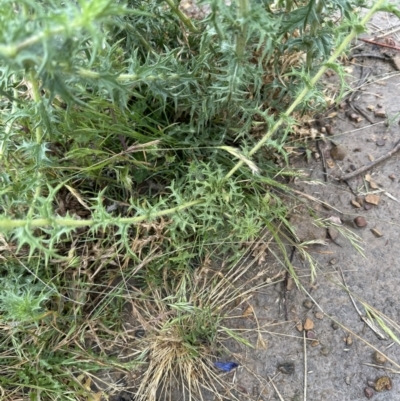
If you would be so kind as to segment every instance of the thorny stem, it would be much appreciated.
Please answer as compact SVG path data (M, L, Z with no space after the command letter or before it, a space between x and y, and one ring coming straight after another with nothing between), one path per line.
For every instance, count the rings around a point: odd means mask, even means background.
M173 0L165 0L171 9L178 17L187 28L193 33L197 33L199 31L198 30L194 25L191 19L186 16L175 4Z
M306 86L283 115L276 122L260 141L254 146L248 154L251 156L257 152L271 137L301 102L307 94L311 87L315 85L323 75L328 68L330 64L334 63L335 61L356 36L359 31L360 26L355 26L337 49L323 66L319 70L310 82L309 86ZM360 24L363 28L385 1L386 0L378 0L361 21ZM243 165L244 161L239 161L229 172L225 177L225 180L229 178Z
M247 37L247 23L246 19L248 15L250 8L249 0L238 0L238 14L240 19L244 21L242 28L236 39L236 54L239 59L243 57L245 50L246 43Z
M34 71L30 71L30 81L32 88L32 93L33 99L39 109L41 105L41 99L39 87L36 75L35 75ZM41 182L42 174L40 170L40 166L37 166L37 176L36 174L37 181L37 185L35 191L34 198L32 202L31 207L28 214L29 217L32 216L34 209L33 207L41 192ZM43 132L42 128L40 124L38 124L35 130L36 136L36 141L39 146L42 142Z
M81 227L92 226L98 222L92 219L84 220L78 220L71 218L58 218L52 219L48 218L28 219L23 219L17 220L6 218L0 218L0 228L7 230L25 226L27 225L31 227L59 226L70 227ZM108 224L135 224L147 220L163 216L172 214L204 202L200 200L196 200L180 205L176 207L167 209L157 212L135 217L125 218L114 218L109 220Z

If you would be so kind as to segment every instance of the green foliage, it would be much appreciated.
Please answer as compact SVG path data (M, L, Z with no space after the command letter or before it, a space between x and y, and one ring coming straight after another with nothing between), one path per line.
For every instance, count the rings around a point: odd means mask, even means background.
M294 121L285 111L293 99L307 89L307 96L294 105L298 111L323 108L323 97L312 77L318 66L330 60L332 51L351 28L356 0L321 1L236 1L210 0L210 14L202 21L190 20L173 1L141 0L18 1L0 0L0 206L0 226L5 258L21 268L5 269L0 296L1 320L12 328L1 344L2 366L9 366L0 379L4 391L33 399L87 399L87 388L63 367L72 364L79 373L117 365L119 369L131 369L141 358L122 363L103 349L103 343L121 346L116 339L121 331L121 311L132 281L151 299L153 293L167 290L182 297L167 304L167 297L158 297L167 314L173 310L176 320L168 320L191 355L200 356L198 340L216 341L225 311L218 310L213 300L187 301L183 277L190 276L203 261L227 255L234 262L243 254L242 244L255 240L266 226L279 242L278 222L285 224L286 207L279 198L279 192L287 190L271 155L277 153L288 161L283 144ZM282 132L264 136L264 143L258 142L261 134L283 123ZM87 348L95 333L98 353ZM341 27L335 24L337 11L344 19ZM229 328L221 329L233 337Z

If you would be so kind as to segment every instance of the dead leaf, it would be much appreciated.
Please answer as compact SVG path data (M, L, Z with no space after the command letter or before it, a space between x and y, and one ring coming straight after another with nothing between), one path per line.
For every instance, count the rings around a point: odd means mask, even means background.
M243 313L242 316L242 317L246 317L253 316L254 314L254 310L252 306L250 304Z
M258 337L256 347L258 349L262 349L266 350L268 347L268 343L262 338L261 334L258 334Z
M68 185L65 185L65 186L77 200L82 206L88 210L90 210L89 206L87 205L79 193L80 192Z

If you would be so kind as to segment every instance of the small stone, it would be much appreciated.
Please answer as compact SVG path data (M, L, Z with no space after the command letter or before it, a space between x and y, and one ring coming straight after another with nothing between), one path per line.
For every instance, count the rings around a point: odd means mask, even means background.
M396 177L394 174L391 174L387 177L393 181L397 178Z
M375 106L373 105L367 105L367 110L372 111L376 110L375 109Z
M358 114L354 113L350 113L349 116L350 120L357 122L358 122L358 120L360 117Z
M377 183L375 181L371 180L369 183L369 184L371 188L377 190L375 189L379 189L379 187Z
M371 388L367 387L365 387L364 390L364 394L367 399L371 399L373 397L374 393L374 392Z
M278 365L278 369L281 373L288 374L293 374L295 369L295 366L293 362L285 362L285 363Z
M376 143L377 146L381 147L385 145L385 141L381 139L379 140L377 140Z
M330 265L334 265L337 264L337 259L336 258L332 258L329 262Z
M326 356L329 355L330 351L329 347L322 347L320 351L322 355Z
M311 330L307 331L306 337L309 339L316 339L317 337L315 332Z
M364 204L364 198L361 196L357 196L355 199L357 203L359 203L362 207Z
M338 330L340 326L335 322L332 322L331 326L333 330Z
M382 365L386 363L388 358L379 352L377 351L373 354L373 358L376 363Z
M385 118L386 116L386 112L383 110L375 110L374 114L375 116L376 117L381 118Z
M382 376L375 381L375 390L379 392L392 389L392 383L391 379L387 376Z
M339 231L336 229L332 227L329 227L328 230L329 236L332 240L336 240L337 239L339 235Z
M374 161L375 159L373 155L369 154L368 153L368 158L370 162Z
M297 326L295 326L298 331L301 332L303 331L303 324L300 322L295 325Z
M331 136L332 134L333 136L333 129L331 125L326 125L325 127L327 134Z
M352 337L350 334L345 338L345 342L347 346L352 346L353 342Z
M310 318L306 318L304 325L304 330L308 331L313 329L314 327L314 323Z
M356 208L361 208L361 205L355 200L351 200L351 204Z
M351 377L350 376L346 376L345 381L346 384L349 385L351 384Z
M377 103L376 107L377 106L379 108L383 108L383 105L381 103Z
M373 205L368 203L364 203L364 209L366 210L370 210L373 206Z
M322 133L326 133L326 126L325 128L324 126L320 128L320 132Z
M311 346L314 347L318 346L319 345L319 341L318 340L314 340L311 342Z
M367 222L365 218L362 216L358 216L354 219L354 223L355 223L357 227L362 228L366 226L367 226Z
M374 205L378 205L380 200L380 196L378 195L372 194L368 194L367 196L366 194L365 200L366 202Z
M373 380L369 380L368 379L367 384L370 388L374 388L375 386L375 381Z
M312 308L314 304L313 303L310 299L305 299L303 302L303 306L308 309L311 309Z
M327 159L329 160L326 160L327 167L330 169L333 169L335 166L335 162L331 159Z
M322 320L324 316L324 314L322 312L318 311L319 312L315 312L315 314L314 314L317 319Z
M379 229L373 228L372 227L371 231L375 237L379 238L383 236L383 233L378 230Z
M334 145L330 150L330 154L332 158L332 159L341 161L342 159L343 161L347 154L347 150L344 146L340 145Z
M286 286L286 290L289 291L291 291L294 287L295 284L293 278L291 277L290 276L287 280Z

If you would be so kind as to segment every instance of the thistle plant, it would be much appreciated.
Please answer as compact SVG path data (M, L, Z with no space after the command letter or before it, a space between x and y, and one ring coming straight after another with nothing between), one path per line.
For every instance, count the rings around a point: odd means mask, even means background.
M0 295L1 324L9 330L4 336L0 361L7 368L0 381L6 400L24 396L34 399L86 400L91 387L76 379L105 367L131 371L143 360L115 358L111 349L125 347L120 314L129 298L131 281L150 299L167 285L171 293L181 294L192 310L201 310L184 296L183 280L207 260L228 257L230 269L243 254L242 244L254 241L266 226L277 241L288 210L278 195L287 189L282 171L267 155L275 152L286 158L283 144L293 125L292 111L319 110L325 106L317 81L327 67L341 71L334 59L383 2L379 0L358 29L352 12L358 2L350 0L318 1L237 1L209 0L210 13L203 21L189 19L174 1L107 0L69 1L0 0L0 167L0 223L3 265L0 270L6 280ZM210 327L210 342L216 341L223 313L209 300L201 305L204 327ZM184 323L178 319L171 331L185 337L196 322L191 315ZM160 295L157 306L168 313L174 308ZM185 349L193 357L199 345L192 341ZM154 389L140 388L140 395Z

